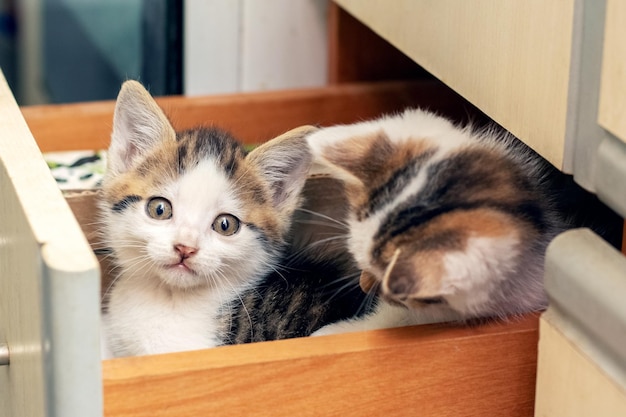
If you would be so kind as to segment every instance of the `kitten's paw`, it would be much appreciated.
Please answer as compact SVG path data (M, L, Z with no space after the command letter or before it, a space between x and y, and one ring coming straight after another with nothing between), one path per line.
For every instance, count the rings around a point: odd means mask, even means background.
M366 330L360 321L341 321L339 322L333 323L325 326L312 333L311 336L321 336L337 334Z

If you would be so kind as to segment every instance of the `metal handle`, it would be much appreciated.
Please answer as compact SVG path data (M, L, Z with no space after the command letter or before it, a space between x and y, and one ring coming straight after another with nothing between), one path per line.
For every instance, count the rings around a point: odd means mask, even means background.
M9 365L10 361L9 356L9 349L8 344L4 343L0 343L0 366L2 366Z

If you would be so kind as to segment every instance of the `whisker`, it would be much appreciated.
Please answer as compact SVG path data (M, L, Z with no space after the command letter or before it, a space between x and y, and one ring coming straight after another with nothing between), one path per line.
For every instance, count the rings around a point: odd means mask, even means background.
M333 218L327 215L317 212L304 208L300 207L295 210L298 211L316 216L317 216L323 219L327 220L340 226L344 229L348 229L349 225L346 223L339 220Z

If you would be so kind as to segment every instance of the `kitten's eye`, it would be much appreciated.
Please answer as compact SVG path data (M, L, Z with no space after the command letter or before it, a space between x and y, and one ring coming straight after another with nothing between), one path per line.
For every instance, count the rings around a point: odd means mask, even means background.
M158 220L166 220L172 218L172 206L170 202L166 199L161 197L154 197L149 200L146 207L147 214L152 218Z
M417 298L416 301L420 302L420 303L429 305L436 304L441 304L445 303L445 300L441 297L429 297L427 298Z
M229 236L234 234L238 232L240 227L240 223L239 219L232 215L228 214L220 214L214 221L212 227L216 232L225 236Z

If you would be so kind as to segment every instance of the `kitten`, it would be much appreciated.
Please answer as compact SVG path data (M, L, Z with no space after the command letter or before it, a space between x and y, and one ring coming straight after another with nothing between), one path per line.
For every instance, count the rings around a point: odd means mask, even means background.
M546 308L547 299L543 286L543 269L546 247L557 234L574 225L572 219L554 199L554 193L564 194L565 180L553 181L552 176L563 176L514 138L489 130L481 132L455 126L449 121L426 111L408 110L399 115L351 125L330 127L313 132L306 137L314 156L315 171L325 173L344 182L350 207L348 219L348 247L362 271L361 283L364 290L379 294L385 302L378 303L376 312L358 319L332 324L315 333L323 334L444 321L465 321L477 318L504 317Z
M301 193L312 160L304 136L315 128L305 127L294 130L247 153L235 139L221 130L203 128L176 133L167 118L146 90L138 82L128 81L122 87L117 100L100 210L103 214L104 244L112 249L119 274L110 292L104 322L109 346L115 356L151 354L207 348L226 343L308 335L325 324L355 315L364 297L357 288L344 302L343 295L334 302L338 308L325 308L311 316L290 313L296 302L284 302L286 291L292 301L297 294L308 294L298 302L311 311L312 300L323 307L332 295L326 285L343 275L354 274L354 266L349 259L330 264L322 257L295 247L289 252L287 238L294 210L301 205ZM276 313L267 315L253 304L261 302ZM317 273L315 280L306 278Z

